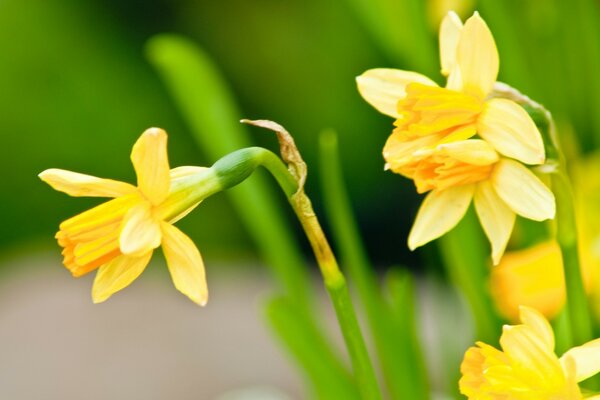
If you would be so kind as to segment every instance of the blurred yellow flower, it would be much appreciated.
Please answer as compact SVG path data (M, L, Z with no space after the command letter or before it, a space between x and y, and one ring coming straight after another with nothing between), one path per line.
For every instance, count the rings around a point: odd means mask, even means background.
M492 259L494 264L498 264L503 254L514 225L517 214L529 219L539 221L555 218L555 200L551 191L528 169L517 161L500 157L488 142L478 139L471 139L438 145L434 148L415 151L413 160L399 169L402 174L414 180L419 193L430 191L422 203L408 238L408 247L413 250L443 235L453 228L464 216L472 200L479 219L492 247Z
M522 325L505 325L500 340L501 351L485 343L478 342L476 347L469 348L465 354L461 367L462 376L459 382L460 392L473 400L511 399L516 400L543 399L579 400L583 398L578 383L600 372L600 338L569 350L560 359L554 352L554 334L548 321L536 310L526 307L520 307L520 318ZM599 395L585 398L600 399Z
M490 281L491 295L500 314L512 321L518 320L520 306L526 306L534 308L540 312L547 318L552 319L559 313L565 303L565 294L562 257L558 244L554 241L547 241L523 250L511 251L506 253L499 264L491 270Z
M206 304L208 297L204 267L200 254L191 239L172 224L178 220L198 205L185 203L185 193L181 191L182 181L207 169L199 167L181 167L170 170L167 154L167 133L161 129L151 128L143 133L132 149L131 158L137 177L137 187L129 184L58 169L49 169L39 174L40 178L55 189L74 196L108 197L113 199L60 223L60 229L56 236L59 244L63 248L64 264L76 278L99 268L93 284L92 297L95 303L103 302L116 292L126 287L142 273L150 260L154 249L162 245L172 279L177 289L199 305Z
M383 154L389 168L401 174L400 168L413 161L416 150L454 141L467 139L477 134L492 145L499 153L527 164L542 164L545 160L545 152L541 135L531 118L521 106L511 100L496 98L488 98L496 81L499 68L499 57L492 34L483 19L476 13L463 24L454 12L449 12L442 22L440 28L440 53L442 74L449 77L445 89L421 74L394 69L370 69L357 78L358 90L364 99L381 112L394 118L396 127L384 147Z

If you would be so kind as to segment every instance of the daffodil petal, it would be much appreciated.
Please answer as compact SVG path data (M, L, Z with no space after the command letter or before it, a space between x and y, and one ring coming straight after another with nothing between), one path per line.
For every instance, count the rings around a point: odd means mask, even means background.
M396 118L400 116L397 109L398 101L406 96L406 86L411 83L415 82L431 86L438 86L435 82L423 75L413 72L394 69L388 69L380 68L368 70L356 78L358 89L362 97L377 110L386 115Z
M538 374L537 379L544 380L551 382L559 382L565 378L558 358L553 351L549 350L546 345L545 339L537 335L535 330L526 325L517 325L515 326L505 325L500 340L500 344L504 352L515 365L526 365L529 370Z
M561 362L564 363L564 361L568 356L574 360L576 368L576 379L578 383L600 372L600 338L586 343L580 346L572 348L565 353L561 358Z
M449 11L442 21L440 27L439 36L441 72L444 76L448 76L456 65L457 48L460 35L463 26L462 22L458 16L454 11Z
M497 163L491 176L491 181L496 192L505 203L515 212L523 217L537 221L541 221L554 218L556 210L555 199L553 193L528 169L517 161L507 159L503 159Z
M522 306L519 309L520 319L522 323L528 326L532 329L545 345L547 350L550 352L554 351L555 342L552 328L547 319L538 311L530 307Z
M482 99L491 91L497 77L499 69L499 56L493 36L484 20L476 13L466 21L461 31L457 49L457 64L460 69L460 76L462 83L462 91L475 95Z
M475 186L473 184L452 187L442 190L434 190L427 195L420 208L408 238L408 246L412 250L440 237L449 231L462 219L468 208L474 193Z
M504 252L514 226L516 215L496 193L492 185L489 181L481 181L477 186L474 196L474 206L485 233L491 243L492 251L492 260L494 265L498 264Z
M119 246L122 253L131 256L139 256L148 252L159 246L161 242L161 234L160 223L153 218L150 203L143 201L134 206L128 211L123 220L119 237Z
M172 168L170 171L170 176L171 182L180 180L204 171L208 169L207 167L189 166L179 166L181 167Z
M136 187L127 183L113 180L100 178L89 175L74 172L60 169L47 169L38 175L42 180L48 184L54 189L75 197L80 197L84 196L91 197L120 197L132 193L136 191Z
M138 187L143 194L152 204L157 205L167 197L170 185L170 175L167 151L167 135L164 130L157 128L149 128L142 134L133 147L131 155L131 159L137 176Z
M489 165L498 161L499 157L495 150L484 140L474 139L464 140L439 145L437 148L441 154L446 155L455 159L469 164L478 165Z
M545 160L545 151L542 137L534 122L526 111L518 104L510 100L497 98L487 101L477 123L479 135L493 146L499 152L504 155L518 160L526 164L543 164Z
M121 290L131 284L144 270L152 256L152 251L137 257L133 257L122 255L116 258L110 262L100 267L94 281L92 292L92 298L94 303L99 303L105 301L113 294Z
M175 286L178 290L199 305L203 306L207 303L208 297L208 292L203 261L198 250L191 239L173 225L162 222L161 227L163 234L163 249L170 273Z

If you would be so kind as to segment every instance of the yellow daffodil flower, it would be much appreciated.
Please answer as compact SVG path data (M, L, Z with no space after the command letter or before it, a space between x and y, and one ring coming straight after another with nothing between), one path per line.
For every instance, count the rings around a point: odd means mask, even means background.
M569 350L560 358L554 353L554 334L548 321L536 310L526 307L521 307L520 312L521 325L505 325L500 340L502 351L479 341L476 347L469 348L465 354L461 367L462 377L459 382L460 392L472 400L510 399L515 400L544 399L579 400L584 398L579 387L578 383L600 372L600 338ZM597 395L586 399L600 399Z
M478 217L487 236L491 243L493 264L498 264L511 234L517 214L529 219L539 221L555 218L555 200L551 191L528 169L517 161L502 157L485 141L476 138L438 145L433 149L423 149L415 152L412 162L398 167L400 173L414 180L418 191L422 193L429 191L420 208L408 238L409 249L413 250L443 235L453 228L462 218L473 200Z
M204 267L200 254L190 238L172 224L178 220L198 205L198 201L189 202L189 190L185 182L191 177L196 177L208 168L197 167L178 167L170 170L167 154L167 133L161 129L151 128L143 133L132 149L131 158L137 177L137 187L127 183L110 180L58 169L48 169L38 176L56 190L75 196L108 197L113 199L80 214L61 223L56 238L63 249L64 265L76 278L99 268L93 284L92 297L95 303L103 302L116 292L126 287L141 274L149 262L154 250L161 244L175 287L198 305L205 305L208 298Z
M450 11L441 23L440 32L440 53L442 74L448 77L446 88L439 87L434 81L418 73L394 69L370 69L357 78L358 89L363 98L379 111L396 119L395 128L384 147L383 154L389 168L400 167L414 161L414 151L449 142L467 139L477 134L492 145L496 151L505 156L529 164L542 164L546 160L542 138L532 119L522 107L511 100L489 97L497 78L499 67L499 57L492 34L483 19L476 13L463 24L455 13Z

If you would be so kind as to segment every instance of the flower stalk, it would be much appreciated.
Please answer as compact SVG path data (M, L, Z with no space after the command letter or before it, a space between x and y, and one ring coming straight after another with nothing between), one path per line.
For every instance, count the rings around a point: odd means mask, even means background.
M288 165L287 176L294 179L297 184L295 192L290 194L291 185L288 185L290 179L285 179L282 171L283 165L279 159L277 168L271 158L268 159L269 163L264 165L276 178L284 190L293 209L300 222L313 250L327 290L333 303L337 318L348 350L360 393L363 399L382 399L370 358L358 322L345 278L338 266L336 259L314 211L310 200L304 191L304 184L306 177L306 165L297 149L292 137L283 127L270 121L253 121L243 120L242 122L275 131L279 140L282 158Z

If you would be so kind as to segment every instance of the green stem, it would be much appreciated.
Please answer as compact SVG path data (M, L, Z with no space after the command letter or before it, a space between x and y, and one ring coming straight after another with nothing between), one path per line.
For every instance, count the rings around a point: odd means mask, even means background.
M375 375L352 303L345 278L339 268L336 260L313 209L309 199L302 190L288 198L307 236L312 247L324 280L326 288L334 305L337 317L350 357L359 388L363 399L382 399Z
M363 399L380 399L381 397L375 375L355 313L344 277L339 269L335 258L312 207L310 200L305 194L297 180L276 155L268 150L257 147L252 147L239 150L225 156L215 163L210 169L219 182L222 189L228 189L242 182L260 166L268 170L274 177L286 195L302 226L312 247L323 277L328 292L332 300L338 320L350 357L360 392ZM192 205L203 198L197 197L189 200Z
M399 312L393 312L385 301L377 281L377 277L369 261L356 224L344 182L339 156L336 133L332 131L325 131L320 136L320 162L321 184L325 208L333 234L333 239L337 242L342 264L346 269L352 282L356 285L357 292L365 311L391 399L429 399L427 380L422 368L423 360L418 357L419 345L415 342L408 342L408 335L415 329L412 317L414 304L410 302L408 314L406 308ZM402 323L395 324L396 320Z
M557 212L556 217L556 238L561 250L562 255L567 298L567 307L569 320L571 328L571 335L574 345L580 345L592 339L593 335L592 331L591 312L585 292L581 272L578 248L578 240L572 191L569 179L563 170L559 169L551 178L552 186L556 199Z

